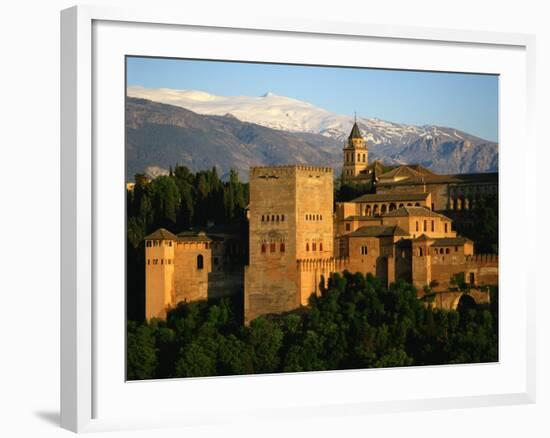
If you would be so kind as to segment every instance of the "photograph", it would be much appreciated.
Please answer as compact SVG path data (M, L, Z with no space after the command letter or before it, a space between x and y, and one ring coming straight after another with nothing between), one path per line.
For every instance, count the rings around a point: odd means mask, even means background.
M350 370L488 363L499 362L499 74L385 69L338 65L312 65L135 56L125 56L125 131L126 263L126 302L126 381L136 380Z

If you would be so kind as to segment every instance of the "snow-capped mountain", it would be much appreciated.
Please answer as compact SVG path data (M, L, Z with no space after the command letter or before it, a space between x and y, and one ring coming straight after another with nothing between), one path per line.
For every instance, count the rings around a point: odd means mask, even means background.
M127 92L129 97L141 98L185 108L200 114L211 115L232 115L242 121L258 124L269 128L294 132L305 132L319 134L342 141L346 138L350 131L354 120L351 116L336 114L315 106L310 103L268 92L261 96L219 96L196 90L179 90L164 88L147 88L136 86L129 86ZM405 146L419 137L443 137L453 141L465 139L463 134L456 130L429 125L421 126L394 123L373 118L359 118L358 122L370 145L382 145Z
M127 90L128 97L145 99L186 109L202 115L215 116L231 116L242 122L254 124L295 135L308 142L317 144L319 149L331 154L340 151L351 129L354 120L352 116L336 114L306 102L268 92L261 96L219 96L196 90L178 90L163 88L149 88L130 86ZM378 159L390 164L414 163L423 165L441 173L480 172L493 171L498 170L498 145L452 128L429 125L419 126L395 123L374 118L358 118L357 121L367 141L372 159ZM316 135L327 140L315 139Z

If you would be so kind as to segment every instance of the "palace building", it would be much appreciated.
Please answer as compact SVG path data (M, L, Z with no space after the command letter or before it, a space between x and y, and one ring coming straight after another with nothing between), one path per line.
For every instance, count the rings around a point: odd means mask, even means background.
M387 285L400 279L415 285L421 297L426 287L436 295L435 306L454 309L464 292L457 289L453 279L460 275L468 285L470 296L477 302L488 302L488 293L482 292L483 286L498 284L498 255L475 254L475 242L456 234L450 215L471 209L483 196L498 193L498 174L438 175L420 166L398 166L388 170L376 162L369 165L367 145L356 122L344 148L343 180L347 182L374 182L375 192L363 195L349 202L333 202L333 168L298 165L251 167L249 182L248 240L239 231L214 227L175 234L161 228L145 238L146 278L146 318L164 318L167 310L181 302L244 293L244 312L246 324L260 315L290 311L307 304L310 296L318 293L331 274L347 271L374 275Z

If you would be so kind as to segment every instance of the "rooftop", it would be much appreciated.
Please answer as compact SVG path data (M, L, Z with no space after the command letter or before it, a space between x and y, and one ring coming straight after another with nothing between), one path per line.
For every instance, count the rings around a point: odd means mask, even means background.
M403 201L425 201L430 194L426 192L427 193L417 193L385 194L366 194L354 199L350 202L358 203L363 202L380 202Z
M434 238L429 238L426 234L422 234L422 235L413 240L418 241L432 241L431 246L453 246L462 245L468 242L473 242L469 239L461 236L454 237Z
M433 243L432 246L449 246L462 245L468 242L473 242L469 239L461 236L456 236L458 237L450 238L435 238Z
M389 212L382 215L382 217L403 217L418 216L437 217L446 219L451 220L443 215L435 212L427 208L423 207L411 207L405 206Z
M359 138L359 139L363 138L363 137L359 128L357 124L357 122L355 122L353 126L350 134L348 138L348 139L352 139Z
M459 174L436 174L420 166L400 166L380 176L379 185L396 185L419 184L454 183L489 183L494 184L498 183L498 172Z
M381 181L392 180L396 179L401 180L411 178L418 178L435 176L437 175L430 170L419 165L402 165L395 168L379 176Z
M155 231L144 238L144 240L177 240L177 236L172 233L164 228L160 228Z
M408 234L401 227L394 225L396 226L364 226L359 228L355 231L349 234L350 237L375 237L398 236L407 236Z

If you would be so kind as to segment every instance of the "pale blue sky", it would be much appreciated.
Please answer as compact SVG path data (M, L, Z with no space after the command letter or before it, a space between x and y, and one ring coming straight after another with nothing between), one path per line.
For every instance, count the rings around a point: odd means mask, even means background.
M127 62L127 85L154 88L193 89L224 96L259 96L269 92L306 101L335 113L353 115L354 111L360 116L418 125L431 124L459 129L487 140L498 141L498 75L406 71L358 68L305 66L232 62L128 57Z

